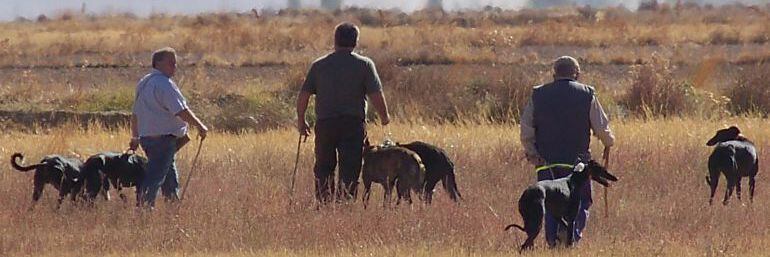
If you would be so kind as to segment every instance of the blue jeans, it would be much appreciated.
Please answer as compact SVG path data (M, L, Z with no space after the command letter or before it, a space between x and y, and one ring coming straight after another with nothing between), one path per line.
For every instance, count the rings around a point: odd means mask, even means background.
M582 233L587 223L587 220L589 216L589 209L592 204L591 185L590 179L588 180L580 193L582 194L580 205L577 215L574 222L574 231L572 231L573 235L574 243L578 243L582 237ZM546 210L545 217L545 235L547 243L550 247L556 246L557 236L558 231L566 229ZM538 181L556 179L565 177L572 173L571 169L559 168L553 168L551 169L542 171L538 173Z
M179 199L178 195L179 189L178 172L174 160L177 149L177 137L170 135L156 137L141 137L140 143L148 158L148 162L142 182L141 195L142 203L152 207L154 205L158 190L162 189L163 194L167 200L175 201Z

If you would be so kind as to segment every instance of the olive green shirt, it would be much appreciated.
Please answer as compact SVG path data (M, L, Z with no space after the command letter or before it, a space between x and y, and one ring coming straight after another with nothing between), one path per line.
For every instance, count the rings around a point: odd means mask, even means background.
M366 95L379 92L383 89L373 61L367 57L348 51L336 51L314 61L311 66L301 90L316 95L315 113L318 120L340 117L357 117L362 119L366 118Z

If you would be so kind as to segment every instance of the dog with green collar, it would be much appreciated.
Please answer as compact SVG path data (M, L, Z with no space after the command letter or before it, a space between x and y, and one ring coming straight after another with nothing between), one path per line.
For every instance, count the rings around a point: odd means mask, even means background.
M618 181L617 177L611 174L597 162L592 160L587 163L580 162L576 165L567 165L574 169L571 174L566 177L553 180L542 180L524 190L519 200L519 212L524 222L524 226L513 224L506 226L505 230L515 227L527 233L527 238L521 246L520 251L533 248L534 242L541 230L546 210L564 226L568 231L572 231L582 197L580 191L588 180L593 180L606 187L610 186L609 181ZM573 240L573 233L568 233L565 244L571 247ZM553 168L547 165L537 168L538 172ZM564 164L551 164L555 165L566 165Z

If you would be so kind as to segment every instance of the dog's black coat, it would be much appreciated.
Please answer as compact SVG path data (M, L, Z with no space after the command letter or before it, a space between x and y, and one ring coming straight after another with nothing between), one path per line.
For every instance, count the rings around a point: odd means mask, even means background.
M508 225L505 230L515 227L527 233L527 239L521 246L520 251L534 247L534 241L537 237L541 229L544 216L546 210L558 221L567 228L567 231L574 231L574 221L578 213L582 195L581 190L588 180L591 179L605 186L610 186L608 181L617 181L618 179L595 161L590 160L583 170L576 170L566 177L554 180L548 180L540 181L526 189L520 197L518 208L524 223L524 227L514 224ZM573 242L573 233L568 233L566 245L571 246Z
M436 184L441 180L445 190L449 193L449 197L456 202L462 197L457 187L455 176L454 164L448 156L445 151L438 147L421 141L415 141L407 144L397 144L397 145L411 150L419 155L426 169L426 175L423 189L424 191L425 199L429 204L432 200L432 194Z
M121 191L123 187L137 187L136 194L137 204L139 202L141 183L147 162L147 159L134 153L125 153L103 152L89 157L83 165L82 170L83 175L86 181L86 190L88 199L92 200L101 192L104 194L106 199L109 199L109 191L110 185L118 190L119 195L122 200L127 201L126 197Z
M741 177L749 177L750 195L750 201L753 201L755 185L755 177L758 172L758 160L756 150L754 144L740 134L740 130L737 127L733 126L729 128L718 130L715 136L707 142L706 146L715 146L713 151L708 160L709 175L706 176L706 181L710 188L710 196L709 203L712 204L720 174L724 174L727 181L727 186L723 202L726 205L735 188L737 196L740 200L741 194Z
M59 191L58 207L60 206L64 198L69 194L74 202L78 194L82 193L83 184L80 167L83 163L75 158L69 158L56 155L50 155L46 156L37 164L26 166L22 166L17 163L17 159L23 160L24 156L20 153L14 153L11 157L11 164L14 169L24 172L35 169L33 193L32 197L33 205L40 199L45 185L49 184Z

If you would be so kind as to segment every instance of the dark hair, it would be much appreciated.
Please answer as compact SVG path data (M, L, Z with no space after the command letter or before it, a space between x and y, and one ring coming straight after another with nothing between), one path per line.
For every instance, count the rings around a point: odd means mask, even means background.
M357 45L359 30L357 26L352 23L348 22L344 22L336 26L335 31L335 45L342 47L354 47Z
M152 57L152 67L155 68L157 63L164 60L166 58L170 56L176 56L176 53L174 49L170 47L164 47L153 52Z

